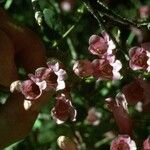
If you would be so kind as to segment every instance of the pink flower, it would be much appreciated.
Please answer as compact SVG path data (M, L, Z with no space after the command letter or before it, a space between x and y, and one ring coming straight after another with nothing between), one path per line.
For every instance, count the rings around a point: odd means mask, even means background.
M148 137L143 143L143 150L150 150L150 138Z
M73 68L74 73L78 76L82 77L86 77L91 76L93 72L92 63L88 60L79 60L75 62Z
M53 89L57 91L60 90L61 90L65 88L65 81L64 81L67 77L66 71L62 69L59 68L59 63L57 63L47 62L48 68L44 67L39 68L35 71L35 75L31 74L29 74L29 76L31 79L32 80L37 83L37 82L46 81L47 85L46 91L47 90Z
M129 64L131 68L131 69L136 70L145 70L150 71L150 52L149 52L145 49L142 47L134 47L130 49L129 52L130 60Z
M95 125L99 125L101 116L103 115L95 109L97 108L91 107L93 108L91 108L88 110L88 114L86 118L86 121L89 123L87 124Z
M51 113L52 117L56 122L57 124L61 124L68 120L69 118L72 121L76 121L76 117L77 113L73 106L72 105L71 101L69 99L68 100L64 94L62 94L56 97L56 101L57 99L55 107L52 109Z
M73 9L75 5L75 1L73 0L61 0L60 3L60 9L61 7L62 11L67 12L69 12Z
M41 96L42 92L42 89L43 91L46 87L46 82L44 81L36 83L34 81L30 80L26 80L22 82L21 85L21 91L23 95L24 95L27 100L30 100L37 99Z
M140 19L141 18L148 18L146 17L150 16L150 6L146 5L139 8Z
M120 61L119 60L115 60L115 56L110 55L112 56L107 56L100 59L96 59L92 61L94 62L92 62L94 73L93 71L93 76L97 78L97 79L104 80L117 80L121 78L121 76L119 72L119 71L122 67L122 65Z
M89 40L89 48L88 48L90 52L94 55L103 56L105 54L112 54L112 50L115 49L115 46L112 40L111 41L108 34L104 32L103 34L102 32L102 36L94 35L91 36Z
M142 101L144 97L143 90L143 89L139 81L140 80L142 79L135 79L134 81L128 84L123 87L122 91L125 96L128 103L129 104L134 105L140 101Z
M113 140L110 147L110 150L136 150L137 149L136 146L135 142L132 140L131 139L128 135L118 135L118 137Z
M106 101L107 104L109 109L111 110L109 111L112 111L114 118L118 127L120 131L120 133L125 134L132 135L132 130L133 128L132 121L128 113L127 103L125 98L123 94L119 93L116 97L115 100L111 98L107 98Z

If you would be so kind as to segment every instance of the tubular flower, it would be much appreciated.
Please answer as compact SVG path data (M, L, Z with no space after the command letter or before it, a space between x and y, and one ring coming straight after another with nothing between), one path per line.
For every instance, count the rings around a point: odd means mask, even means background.
M109 109L111 110L109 111L112 111L114 118L119 129L122 134L125 134L132 135L132 130L133 128L132 121L128 113L127 103L125 98L123 94L119 93L116 97L115 100L111 98L107 98L106 101L107 104Z
M97 79L104 80L117 80L121 78L121 76L119 72L122 67L122 65L120 61L119 60L115 60L115 56L110 55L100 59L96 59L92 61L94 62L92 62L94 73L93 71L93 76L97 78Z
M44 81L36 83L34 81L30 80L26 80L22 82L21 85L21 91L23 95L24 95L27 100L30 100L37 99L41 96L42 92L42 89L43 91L46 87L46 82Z
M64 94L62 94L56 97L56 104L54 108L52 109L51 114L52 118L56 121L57 124L61 124L68 120L69 118L72 121L76 121L76 117L77 113L75 109L72 105L71 101L69 99L68 100Z
M79 60L75 62L73 68L74 73L78 76L83 77L87 77L92 75L93 73L92 63L88 60Z
M150 70L150 52L145 49L146 48L140 47L134 47L130 49L129 52L130 59L129 64L131 69L136 70L144 70L149 72Z
M132 140L131 139L128 135L117 135L119 136L115 138L111 143L110 150L137 150L135 142Z
M129 104L134 105L140 101L142 101L144 97L144 93L142 92L144 92L140 82L141 81L138 81L142 79L135 79L134 81L128 84L123 87L122 91L125 96L128 103Z
M37 82L46 81L47 86L46 89L47 90L53 89L57 91L60 90L64 89L65 87L65 81L64 81L67 77L66 71L62 69L59 68L59 63L52 64L49 62L47 63L48 67L48 68L43 67L39 68L35 71L35 75L31 74L29 74L30 79L37 83Z
M115 46L112 40L110 40L109 35L107 33L103 32L102 35L103 36L93 35L91 36L89 40L89 48L88 48L90 52L94 55L97 55L101 57L102 56L105 54L109 54L108 55L112 54L112 50L115 49Z

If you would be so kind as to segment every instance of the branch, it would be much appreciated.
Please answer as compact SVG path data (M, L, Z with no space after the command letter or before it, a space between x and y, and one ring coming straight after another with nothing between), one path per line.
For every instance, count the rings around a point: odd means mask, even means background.
M102 17L104 17L105 19L105 17L109 18L111 22L113 21L117 23L118 26L122 25L125 26L129 26L127 27L133 26L137 28L142 28L146 26L146 27L150 28L150 22L136 22L132 20L130 20L117 14L113 11L108 8L104 3L99 0L82 0L84 3L90 5L93 9L94 10L99 12L100 14L101 12Z

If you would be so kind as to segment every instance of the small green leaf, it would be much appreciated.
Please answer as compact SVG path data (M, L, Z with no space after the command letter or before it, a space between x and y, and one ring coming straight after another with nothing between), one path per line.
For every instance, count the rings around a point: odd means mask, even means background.
M48 26L52 29L59 32L60 34L62 31L62 24L60 18L59 18L57 13L53 8L49 9L48 10L47 8L43 10L44 18L45 21Z

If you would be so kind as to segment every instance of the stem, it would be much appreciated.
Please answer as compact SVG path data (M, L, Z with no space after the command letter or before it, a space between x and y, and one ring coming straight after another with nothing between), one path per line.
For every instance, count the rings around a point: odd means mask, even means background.
M133 26L138 28L142 28L146 26L146 27L150 26L150 22L136 22L132 20L130 20L117 14L113 11L108 8L104 3L99 0L82 0L83 2L87 4L87 3L91 6L92 6L95 11L97 11L102 14L103 17L105 17L109 18L111 22L113 21L117 23L119 27L121 25L128 26Z
M77 18L78 21L74 23L76 24L73 25L63 34L61 39L57 41L54 42L52 46L53 47L57 47L62 41L64 39L69 35L78 24L81 18L82 18L82 14L84 13L84 6L81 6L81 7L77 9L77 11L75 15L78 19Z
M129 25L136 26L136 23L128 19L117 14L113 11L108 8L104 3L99 0L97 1L97 5L98 3L102 8L103 6L103 8L105 12L104 14L109 17L113 19L113 20L117 20L116 21L125 25Z
M103 17L102 19L101 14L98 14L101 16L99 18L101 22L101 24L105 31L110 37L113 41L116 46L117 49L120 49L120 45L119 44L116 40L115 38L109 30L107 30L106 26L105 28ZM123 52L123 54L124 54L124 53Z
M102 14L96 10L94 9L93 5L89 4L91 3L88 4L84 2L85 5L90 12L96 19L99 25L101 31L104 31L109 34L115 45L116 45L117 49L119 48L120 50L120 47L118 43L114 37L106 28L104 24L105 20L102 18Z
M64 38L68 36L66 35L70 35L68 34L74 29L75 25L72 25L63 35L62 37Z
M92 7L88 6L90 5L85 2L84 1L84 0L83 1L84 4L88 10L94 17L97 21L101 31L102 33L104 30L99 19L98 20L98 15L96 11L90 8Z

